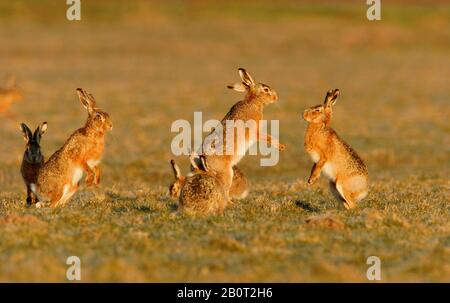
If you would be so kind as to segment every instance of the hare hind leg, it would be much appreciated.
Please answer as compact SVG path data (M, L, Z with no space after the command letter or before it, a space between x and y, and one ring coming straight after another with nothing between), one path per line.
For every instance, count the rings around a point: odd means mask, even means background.
M64 206L68 200L72 197L77 190L78 188L78 184L73 185L67 184L65 184L63 188L63 189L62 193L60 197L55 199L52 199L50 207L54 208L58 206Z
M27 206L31 206L34 202L32 201L34 200L33 193L31 190L31 189L28 185L27 187L27 193L26 204Z
M330 188L334 188L336 190L332 190L333 194L337 197L338 197L338 200L342 201L345 208L348 210L355 208L356 206L353 193L349 191L344 187L343 188L342 182L337 182L336 181L335 186L331 186L331 181L330 184Z

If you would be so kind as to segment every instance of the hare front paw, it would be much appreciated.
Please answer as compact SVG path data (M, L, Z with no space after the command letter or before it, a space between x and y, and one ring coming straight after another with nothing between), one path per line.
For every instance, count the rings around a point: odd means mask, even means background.
M308 184L311 185L313 185L317 180L317 178L311 176L308 180Z

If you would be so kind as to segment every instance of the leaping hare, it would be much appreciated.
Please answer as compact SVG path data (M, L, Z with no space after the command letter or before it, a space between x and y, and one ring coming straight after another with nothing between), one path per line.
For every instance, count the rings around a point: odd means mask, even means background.
M233 168L243 157L251 145L259 141L267 142L280 150L284 150L285 146L276 139L267 134L260 132L259 124L263 117L263 108L267 105L278 101L278 96L275 90L271 89L268 85L256 82L245 69L239 68L239 72L242 82L229 85L228 88L245 93L244 99L233 105L221 122L223 129L223 133L218 136L224 135L219 140L223 141L222 150L215 150L204 153L209 167L211 171L221 172L224 176L224 186L228 195L232 186L233 174ZM230 129L228 132L234 132L234 142L229 143L234 145L231 153L227 152L227 132L226 121L241 121L247 125L244 136L236 136L236 129ZM204 139L213 143L218 134L214 131Z
M170 193L173 198L179 197L180 209L191 214L222 214L227 202L226 193L221 180L215 173L210 171L205 161L204 155L199 158L202 166L197 166L196 161L191 161L195 168L191 175L187 177L182 176L179 168L176 164L174 160L171 160L171 164L176 181L170 186Z
M7 81L5 88L1 89L0 90L0 114L1 114L8 110L10 106L11 106L13 102L21 100L23 97L22 91L18 89L16 85L16 81L14 76L10 76Z
M38 172L41 167L44 163L44 158L41 152L40 143L42 135L46 132L47 128L47 122L43 122L40 126L39 125L33 134L26 124L22 123L20 124L20 128L23 134L26 145L26 149L24 153L22 162L21 167L21 173L25 184L27 189L27 196L26 201L27 207L38 202L36 195L32 192L30 186L32 183L36 183L37 179Z
M46 202L50 202L51 207L55 207L59 205L64 205L72 196L78 188L79 182L83 176L83 172L87 173L85 181L88 185L98 185L100 181L100 170L99 166L104 150L104 145L106 132L112 129L113 125L108 113L104 112L100 108L96 107L96 102L94 98L91 94L78 87L77 91L79 99L83 106L87 109L88 117L84 127L77 130L70 136L62 147L52 155L39 171L36 183L31 184L32 191L36 194L40 201Z
M308 184L313 184L319 177L322 171L329 180L330 189L335 197L339 200L343 202L346 209L351 209L357 206L355 204L367 196L369 183L367 168L363 161L351 147L342 139L337 134L330 126L330 122L332 117L332 109L339 95L339 90L335 89L327 92L323 105L314 106L304 111L303 117L308 123L305 138L304 146L314 162Z

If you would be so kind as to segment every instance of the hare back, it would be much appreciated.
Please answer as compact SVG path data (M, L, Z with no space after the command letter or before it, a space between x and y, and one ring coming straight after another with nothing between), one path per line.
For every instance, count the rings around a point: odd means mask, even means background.
M226 202L225 197L225 192L221 183L218 179L213 176L206 174L196 174L191 177L187 178L180 194L180 204L183 209L198 212L209 213L219 211L224 207Z
M239 101L231 107L229 111L222 120L222 124L225 125L226 120L242 120L244 121L251 120L260 121L263 117L263 105L259 103L255 103L246 101Z

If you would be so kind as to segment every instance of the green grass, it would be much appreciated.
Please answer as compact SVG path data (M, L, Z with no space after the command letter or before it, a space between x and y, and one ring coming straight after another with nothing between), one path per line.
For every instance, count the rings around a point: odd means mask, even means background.
M448 84L450 57L449 6L440 2L419 12L420 4L384 6L380 23L365 21L365 8L355 5L336 6L287 3L277 7L269 3L215 5L199 2L191 6L165 6L160 3L125 5L87 2L82 23L65 21L65 7L38 6L36 2L0 2L0 37L12 37L0 49L0 62L3 73L14 73L25 94L23 102L14 104L0 124L0 281L66 281L66 257L73 255L81 257L83 281L366 281L367 256L380 256L382 263L382 281L450 281L449 126L447 117L450 113ZM280 140L288 146L276 167L259 167L259 157L247 156L240 165L252 183L250 197L231 205L221 217L188 217L176 211L177 202L169 198L167 185L172 181L170 166L171 123L176 119L193 119L193 112L201 110L205 119L220 119L241 96L226 89L226 85L238 80L237 69L245 66L256 79L271 85L280 94L280 103L266 108L265 119L280 119ZM47 156L61 146L70 133L83 124L86 114L76 98L75 87L82 87L92 92L102 108L110 113L115 127L108 139L103 165L104 177L99 188L81 188L65 209L25 209L25 190L19 170L24 144L17 125L23 121L33 127L46 120L50 127L41 142ZM372 183L369 195L355 211L345 212L333 199L323 178L311 188L306 183L312 163L302 148L306 123L299 118L306 107L322 102L325 92L335 86L341 90L332 125L353 146L367 163ZM188 167L188 159L178 158L184 172Z

